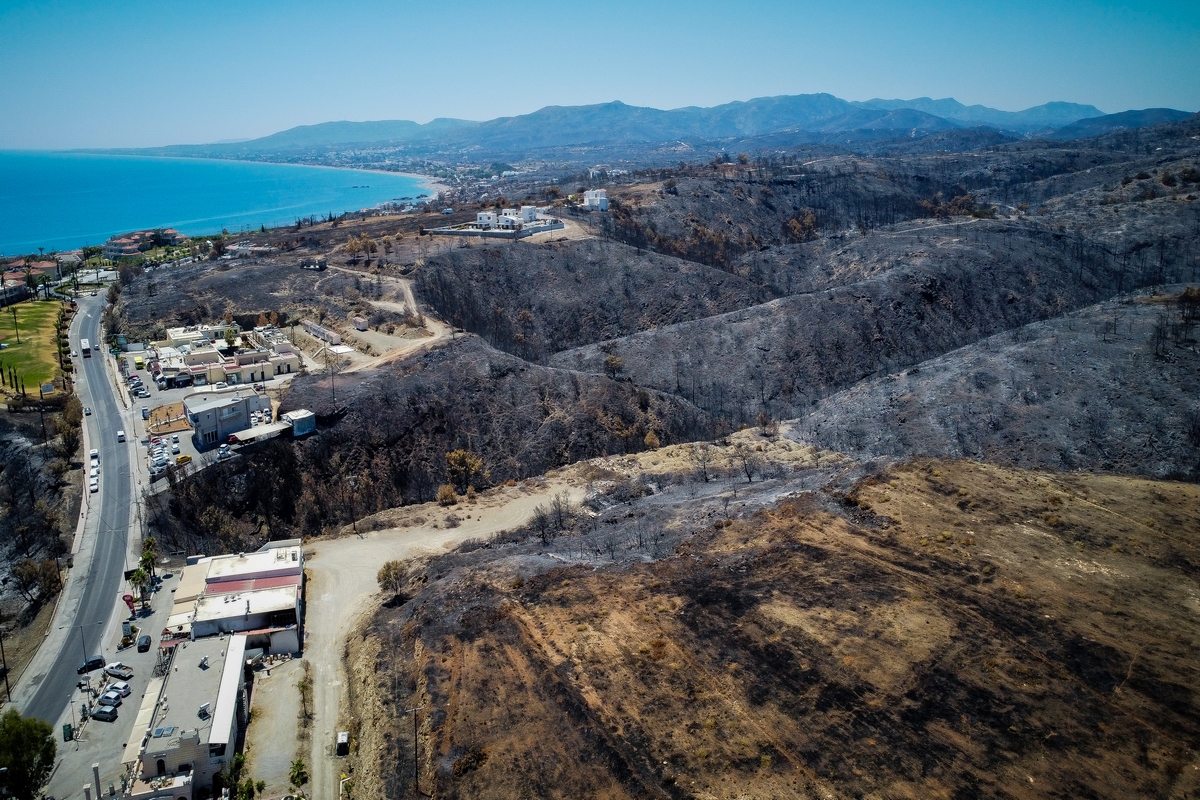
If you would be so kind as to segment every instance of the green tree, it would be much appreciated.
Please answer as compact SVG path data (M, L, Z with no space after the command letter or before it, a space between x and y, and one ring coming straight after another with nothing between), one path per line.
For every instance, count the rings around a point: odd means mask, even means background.
M298 788L308 782L309 778L305 764L302 759L296 759L291 764L289 779L292 786Z
M51 725L38 719L22 717L18 711L10 708L0 719L0 794L20 800L34 800L49 781L56 757L56 746Z
M157 541L152 537L146 537L143 541L142 545L141 566L148 571L152 578L155 574L154 562L157 554Z
M150 584L150 576L145 570L140 567L130 575L129 581L132 586L137 589L144 605L146 598L146 594Z

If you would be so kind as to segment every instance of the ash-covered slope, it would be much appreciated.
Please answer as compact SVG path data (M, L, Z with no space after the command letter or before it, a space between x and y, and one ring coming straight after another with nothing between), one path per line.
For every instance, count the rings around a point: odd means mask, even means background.
M899 373L866 381L822 400L813 411L798 421L793 433L798 439L864 458L921 454L968 457L1034 468L1098 470L1196 481L1200 476L1200 294L1155 295L1108 302L991 337Z

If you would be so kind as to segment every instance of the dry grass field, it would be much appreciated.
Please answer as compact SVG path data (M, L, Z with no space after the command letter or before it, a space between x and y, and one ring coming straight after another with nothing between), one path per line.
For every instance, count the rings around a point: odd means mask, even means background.
M1195 570L1199 555L1200 491L1193 485L1127 478L1023 472L967 461L918 461L866 479L847 493L808 493L743 519L719 523L696 534L665 560L610 569L568 565L521 581L504 557L438 579L438 561L429 565L429 586L404 607L382 610L374 624L353 639L360 675L355 703L387 719L399 707L425 703L420 739L423 788L443 797L1077 797L1188 796L1197 789L1200 719L1194 649L1200 638ZM358 753L358 782L367 795L397 796L411 788L411 739L388 728L375 749Z

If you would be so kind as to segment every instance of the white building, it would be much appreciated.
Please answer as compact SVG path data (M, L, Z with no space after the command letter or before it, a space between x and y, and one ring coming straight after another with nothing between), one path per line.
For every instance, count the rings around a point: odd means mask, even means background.
M608 201L605 189L596 189L594 190L585 190L584 197L581 207L586 210L608 211Z
M269 542L256 552L197 558L185 567L174 596L174 605L162 634L162 640L197 639L228 633L245 633L249 638L249 646L262 648L273 653L295 653L301 650L300 629L303 617L302 602L304 559L300 539Z
M168 671L165 677L152 679L143 700L131 738L125 749L124 764L136 764L135 780L128 796L133 800L190 800L195 796L220 796L214 778L233 757L239 732L246 723L248 703L245 694L244 665L247 641L246 636L222 636L196 641L180 641L173 646L173 653L166 655Z

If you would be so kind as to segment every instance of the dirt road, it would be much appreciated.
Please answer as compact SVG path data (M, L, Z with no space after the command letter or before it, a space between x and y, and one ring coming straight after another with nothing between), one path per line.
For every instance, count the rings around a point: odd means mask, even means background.
M311 778L310 789L315 800L336 799L342 764L331 754L340 712L345 706L346 676L343 663L344 637L363 616L375 609L379 598L376 575L381 564L392 559L409 559L443 552L470 538L486 538L497 532L525 523L538 505L549 503L555 494L567 490L573 502L579 502L585 493L582 485L568 478L557 478L532 491L519 486L499 488L473 505L464 505L453 509L459 517L472 514L457 527L447 529L442 524L448 512L432 503L404 510L416 519L424 518L428 521L419 526L389 529L315 543L308 554L307 612L304 657L313 665L315 718L312 729Z
M399 344L391 347L382 355L355 364L347 369L346 372L355 372L377 368L420 351L430 348L449 338L452 332L451 328L426 313L425 318L425 327L434 335L426 338L403 340L396 337L388 337L388 339ZM406 302L397 302L378 300L368 300L372 305L381 309L401 313L417 310L418 306L411 288L411 281L404 279L388 278L386 282L395 286L406 297Z

